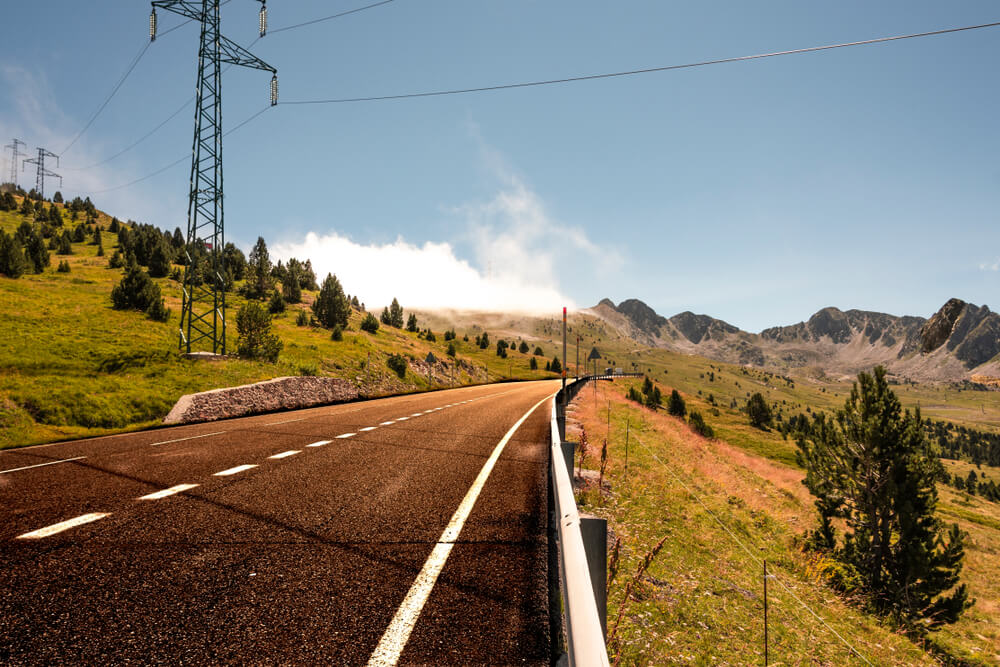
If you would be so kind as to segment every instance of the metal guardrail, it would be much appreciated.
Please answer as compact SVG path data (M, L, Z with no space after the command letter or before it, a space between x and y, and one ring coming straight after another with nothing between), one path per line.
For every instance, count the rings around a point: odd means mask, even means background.
M559 392L553 401L551 423L550 470L555 517L557 523L559 568L569 666L574 667L608 667L609 663L600 609L605 605L598 605L591 568L584 545L582 522L575 500L571 476L572 460L567 461L563 447L564 428L560 429L560 407L567 403L567 390L573 391L590 379L612 379L623 375L582 377ZM601 567L601 573L606 575L606 563L595 563L594 568Z

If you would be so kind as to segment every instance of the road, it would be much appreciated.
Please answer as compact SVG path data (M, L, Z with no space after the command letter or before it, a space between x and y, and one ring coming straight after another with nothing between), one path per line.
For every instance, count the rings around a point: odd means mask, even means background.
M549 654L546 491L550 404L559 383L548 381L456 389L0 452L0 663L321 663L342 665L387 664L548 664Z

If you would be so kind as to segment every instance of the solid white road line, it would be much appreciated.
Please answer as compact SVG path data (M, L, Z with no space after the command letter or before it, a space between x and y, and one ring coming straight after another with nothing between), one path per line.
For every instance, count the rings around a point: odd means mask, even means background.
M364 427L360 429L358 431L365 432L374 430L378 427L374 426L369 426L371 427Z
M160 445L178 442L194 439L202 438L221 434L226 432L214 432L211 433L187 437L164 441L159 442L151 443L151 446L158 446Z
M0 474L10 473L19 471L62 463L84 459L87 458L84 456L77 457L63 460L54 461L11 469L0 471Z
M350 432L351 433L346 433L336 436L336 439L343 439L352 437L356 435L356 433Z
M265 426L285 424L304 420L307 417L300 417L302 418L291 419L275 422L265 424Z
M61 532L71 528L93 522L109 516L109 513L90 513L84 515L17 536L17 539L38 539L47 537Z
M322 440L307 445L307 447L319 447L323 446L333 441L330 440ZM341 437L343 436L339 436L337 437Z
M239 473L259 466L255 464L245 464L215 473L213 476L227 476L234 475Z
M369 667L390 667L396 665L421 612L471 511L490 474L506 445L517 430L536 409L552 397L548 396L538 402L518 420L498 443L448 524L403 601L368 662Z
M289 457L301 453L301 450L290 450L284 452L269 456L268 459L281 459Z
M199 484L181 484L140 497L139 500L155 500L165 498L197 487Z

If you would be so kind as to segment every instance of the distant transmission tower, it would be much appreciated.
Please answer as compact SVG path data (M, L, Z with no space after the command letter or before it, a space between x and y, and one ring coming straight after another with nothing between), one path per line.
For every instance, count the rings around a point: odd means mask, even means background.
M277 78L275 69L220 33L220 0L153 0L150 21L150 38L155 41L157 26L156 8L161 8L199 22L201 27L196 105L187 230L187 261L184 274L179 342L179 349L191 354L193 346L210 347L213 353L226 354L224 229L222 150L221 63L244 66L271 72L271 105L277 104ZM260 36L266 33L267 14L265 0L261 1ZM208 251L208 270L202 272L196 264L204 249ZM192 258L191 249L199 248Z
M4 149L9 149L12 151L12 155L10 165L10 176L9 183L13 184L16 188L17 184L17 168L19 155L28 155L20 151L18 147L22 147L26 148L26 143L16 138L14 138L11 144L5 146Z
M43 148L38 147L38 158L24 160L23 164L34 164L37 166L36 173L36 183L35 190L40 197L44 199L44 181L45 177L50 177L59 178L61 188L62 184L62 178L60 175L50 171L45 166L45 157L52 157L56 159L57 168L59 164L59 156Z

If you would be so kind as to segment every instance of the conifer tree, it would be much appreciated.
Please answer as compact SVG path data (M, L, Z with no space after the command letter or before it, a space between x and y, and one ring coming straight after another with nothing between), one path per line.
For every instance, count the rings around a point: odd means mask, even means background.
M808 434L799 439L797 460L806 471L805 485L815 497L820 516L820 529L810 536L811 543L827 549L856 573L861 589L875 609L918 632L954 621L972 604L965 584L958 585L964 554L963 537L956 523L946 530L936 514L937 486L942 466L925 434L919 410L903 412L900 402L888 385L885 368L877 366L872 374L860 373L848 399L835 418L815 417ZM843 519L847 530L839 545L832 520Z
M350 306L339 280L333 274L328 274L323 283L318 296L312 306L314 314L321 325L327 328L332 328L337 325L347 327L350 311Z
M410 332L416 332L418 329L418 323L415 314L411 313L407 319L406 330Z
M263 298L270 290L272 283L272 265L266 243L262 237L259 237L250 253L247 268L247 280L246 291L248 296L252 298Z
M674 416L683 417L687 411L685 402L676 389L673 389L667 403L667 409L669 414Z
M747 404L746 410L752 426L757 428L764 429L771 424L773 418L771 410L762 394L758 392L752 395Z
M396 298L394 297L389 309L389 313L390 325L397 328L402 328L404 325L404 313L403 309Z
M390 326L392 322L391 316L389 311L387 307L385 307L380 317L380 321L382 325Z
M168 245L163 241L157 242L151 253L149 259L149 272L152 277L165 277L170 274L172 254Z
M18 278L22 276L29 267L29 263L25 256L20 242L16 236L12 236L0 229L0 272L10 278Z

